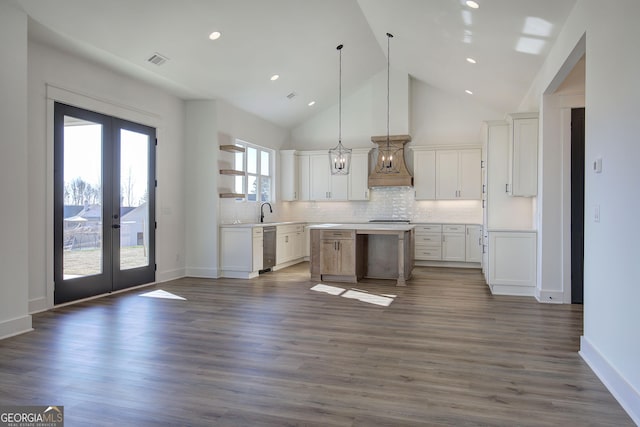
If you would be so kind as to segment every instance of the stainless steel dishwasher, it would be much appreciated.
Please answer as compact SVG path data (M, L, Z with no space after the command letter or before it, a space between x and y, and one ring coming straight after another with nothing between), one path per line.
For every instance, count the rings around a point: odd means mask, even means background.
M276 252L276 226L267 226L263 228L263 266L261 272L266 271L270 271L275 264Z

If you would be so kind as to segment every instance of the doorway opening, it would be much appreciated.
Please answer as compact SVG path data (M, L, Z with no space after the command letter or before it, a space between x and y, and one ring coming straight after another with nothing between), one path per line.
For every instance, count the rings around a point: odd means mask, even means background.
M584 207L585 151L585 108L573 108L571 111L571 303L578 304L583 304L584 252L584 225L585 211Z

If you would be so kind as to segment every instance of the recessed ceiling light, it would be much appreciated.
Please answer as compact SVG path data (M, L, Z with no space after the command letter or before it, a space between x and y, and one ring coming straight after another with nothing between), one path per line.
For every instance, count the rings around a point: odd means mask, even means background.
M314 105L315 105L316 102L315 101L311 101L308 103L308 107L309 105L310 107Z
M213 31L209 36L209 39L212 40L216 40L221 37L221 33L217 31Z
M471 0L467 0L466 3L467 6L474 9L478 9L479 8L479 4L475 1Z
M271 81L275 81L275 80L279 79L280 76L277 74L273 74L275 75L272 75L270 79Z
M466 93L470 95L474 94L473 93L472 91L467 89L468 90L465 90Z
M472 64L476 64L477 62L474 58L468 57L467 56L466 61Z

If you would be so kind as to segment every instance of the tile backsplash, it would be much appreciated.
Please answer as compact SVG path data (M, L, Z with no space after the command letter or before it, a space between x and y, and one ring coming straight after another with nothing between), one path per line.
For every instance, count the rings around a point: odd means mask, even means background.
M365 222L376 219L409 219L412 223L430 222L482 224L482 209L480 200L463 200L415 201L414 196L414 189L409 187L381 187L371 189L370 201L316 202L277 202L271 203L274 213L270 213L268 207L264 207L265 221L303 221L312 223L335 222ZM258 222L260 217L260 204L255 202L238 201L230 199L221 199L220 208L220 223L225 224L237 222L248 223Z

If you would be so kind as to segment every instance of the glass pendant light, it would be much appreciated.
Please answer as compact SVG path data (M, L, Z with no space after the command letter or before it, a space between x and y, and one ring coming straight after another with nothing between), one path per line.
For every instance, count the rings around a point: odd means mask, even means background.
M343 146L341 139L341 121L342 117L341 100L342 61L342 51L343 45L341 44L336 48L339 52L339 126L338 145L335 147L329 150L329 158L331 173L333 175L345 175L349 174L352 150Z
M402 144L399 145L390 139L390 133L390 39L394 37L391 33L385 33L388 39L387 54L387 123L386 144L381 144L378 149L380 150L378 157L379 161L377 165L376 172L384 174L395 174L400 173L400 169L402 162L398 157L403 155Z

